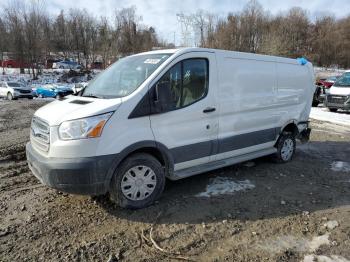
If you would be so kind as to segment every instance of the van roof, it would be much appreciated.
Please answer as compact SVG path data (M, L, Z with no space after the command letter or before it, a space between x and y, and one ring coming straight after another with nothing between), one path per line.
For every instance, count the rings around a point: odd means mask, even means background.
M204 52L210 52L223 55L224 56L230 58L241 58L253 60L259 60L275 62L294 64L299 64L299 62L295 59L288 58L275 56L264 55L260 54L250 53L245 52L231 51L219 49L200 48L196 47L184 47L186 48L169 49L165 49L152 51L141 53L142 54L159 54L166 53L171 54L178 53L197 52L203 51Z

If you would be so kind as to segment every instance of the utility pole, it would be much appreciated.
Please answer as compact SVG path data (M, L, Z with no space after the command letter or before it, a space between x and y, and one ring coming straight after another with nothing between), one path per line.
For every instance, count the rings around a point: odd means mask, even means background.
M182 13L178 13L177 15L176 13L177 19L181 25L181 29L182 41L181 45L187 47L191 46L194 44L190 43L192 39L191 35L192 23L192 18L189 16L187 16Z

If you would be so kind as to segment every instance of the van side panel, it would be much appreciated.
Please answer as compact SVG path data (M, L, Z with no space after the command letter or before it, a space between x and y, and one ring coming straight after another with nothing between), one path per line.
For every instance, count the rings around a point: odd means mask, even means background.
M277 71L277 81L278 85L277 100L278 107L275 109L279 116L279 125L283 127L286 123L291 121L296 122L307 121L310 113L313 93L314 91L314 87L311 74L310 73L309 66L303 66L298 64L284 63L276 63Z
M270 147L272 147L275 142L277 134L279 117L275 112L277 104L276 97L277 88L276 81L276 68L274 60L258 60L242 58L238 55L233 54L229 58L222 53L218 63L219 70L219 86L218 103L220 108L219 125L219 132L218 136L219 144L217 159L227 158L236 155L243 154Z

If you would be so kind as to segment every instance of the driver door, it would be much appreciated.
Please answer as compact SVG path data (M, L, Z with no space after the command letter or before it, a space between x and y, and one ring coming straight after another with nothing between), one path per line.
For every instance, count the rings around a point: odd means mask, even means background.
M165 73L154 83L153 88L157 88L168 89L158 93L167 93L169 97L165 103L165 109L159 113L150 116L151 127L156 140L164 145L169 149L174 161L174 171L176 171L207 163L211 161L218 134L218 112L216 109L216 67L215 54L210 52L197 52L182 55L175 59L167 68Z

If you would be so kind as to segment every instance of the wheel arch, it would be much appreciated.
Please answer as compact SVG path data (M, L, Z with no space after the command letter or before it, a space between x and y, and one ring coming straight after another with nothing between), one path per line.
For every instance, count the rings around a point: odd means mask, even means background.
M130 156L134 154L141 153L145 153L150 155L156 158L162 165L165 169L166 176L171 176L173 172L174 168L174 161L171 155L169 150L166 146L161 143L154 141L141 141L131 145L124 149L119 153L117 155L115 159L112 164L112 165L107 174L105 184L107 191L110 189L110 185L114 173L123 161Z
M297 125L297 121L295 120L291 120L287 122L280 128L280 131L278 135L276 143L281 135L282 134L285 132L289 132L293 134L295 138L299 134L299 130Z

